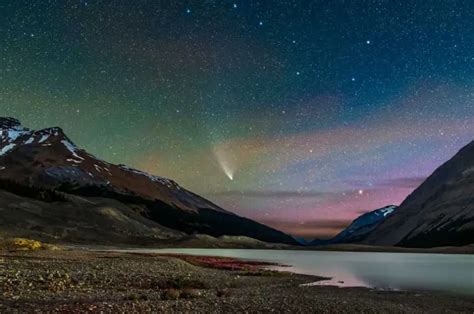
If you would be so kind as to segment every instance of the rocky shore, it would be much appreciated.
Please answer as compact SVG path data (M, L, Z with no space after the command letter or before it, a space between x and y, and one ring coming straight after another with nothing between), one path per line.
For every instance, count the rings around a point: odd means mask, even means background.
M405 292L379 291L362 288L342 288L323 286L300 286L321 279L313 277L288 273L279 273L266 270L258 263L216 258L197 258L175 255L138 254L78 250L38 251L0 251L0 313L21 312L161 312L167 313L178 312L217 313L250 312L327 313L382 312L411 313L434 312L461 312L472 313L474 309L474 298L427 292Z

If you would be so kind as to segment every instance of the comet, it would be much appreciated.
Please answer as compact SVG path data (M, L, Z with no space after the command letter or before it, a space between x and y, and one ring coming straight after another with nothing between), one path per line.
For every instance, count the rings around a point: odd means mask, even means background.
M226 150L224 146L218 145L220 146L214 146L213 149L213 153L216 160L220 168L227 177L232 181L234 180L234 174L236 170L236 164L233 160L231 154Z
M221 168L227 177L232 181L233 181L233 173L231 169L224 164L220 163L222 164L220 164Z

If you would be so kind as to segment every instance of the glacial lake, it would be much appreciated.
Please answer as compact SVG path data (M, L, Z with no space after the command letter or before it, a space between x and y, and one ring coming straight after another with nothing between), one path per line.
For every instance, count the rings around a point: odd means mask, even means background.
M325 277L330 277L332 279L310 283L316 285L333 285L343 287L365 287L392 290L439 291L474 296L474 255L442 254L396 253L350 252L282 250L221 249L130 249L125 251L163 253L171 253L229 257L242 259L264 261L287 265L290 267L271 267L275 269Z

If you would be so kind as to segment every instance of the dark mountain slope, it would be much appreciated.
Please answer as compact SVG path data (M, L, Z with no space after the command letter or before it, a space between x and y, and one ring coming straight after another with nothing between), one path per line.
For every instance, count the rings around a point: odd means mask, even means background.
M458 246L474 243L474 141L460 150L456 155L433 172L399 207L395 213L388 218L371 233L365 242L369 244L382 245L395 245L413 247Z
M71 195L61 194L62 201L52 201L48 198L44 199L39 193L34 199L5 191L0 189L0 236L9 237L29 237L53 242L57 241L92 244L147 244L173 238L184 237L184 233L166 228L142 216L133 208L112 199L96 198L87 198Z

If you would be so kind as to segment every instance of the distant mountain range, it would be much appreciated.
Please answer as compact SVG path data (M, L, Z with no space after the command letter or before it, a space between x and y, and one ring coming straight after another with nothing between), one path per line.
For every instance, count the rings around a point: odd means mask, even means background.
M327 245L331 244L354 243L360 242L366 238L373 230L387 218L395 212L397 206L393 205L390 205L367 213L365 213L354 220L353 220L351 224L346 228L334 237L330 239L319 240L315 240L308 243L308 245Z
M441 166L429 177L398 207L392 205L364 214L356 219L344 230L331 240L299 241L282 232L225 210L213 203L185 189L172 180L154 175L123 165L116 165L97 158L78 147L57 127L35 131L25 128L15 118L0 118L0 236L28 236L74 242L95 243L116 243L147 244L176 239L189 239L196 245L206 236L193 236L201 234L217 237L236 236L237 241L259 246L261 242L252 242L249 238L267 242L295 245L317 245L347 243L357 243L386 246L426 247L467 245L474 243L474 141L463 148L451 159ZM234 243L234 239L224 238L226 243ZM214 246L221 245L216 241L212 240Z
M293 238L277 230L225 210L205 199L185 189L170 179L152 175L124 165L116 165L97 158L76 146L64 133L61 128L56 127L35 131L23 127L19 121L13 118L0 118L0 186L3 190L0 194L0 231L11 233L23 233L34 232L39 235L75 240L87 240L100 235L110 240L126 238L164 238L187 234L206 234L214 236L230 235L245 236L268 242L291 244L298 244ZM24 196L37 198L33 201L24 198Z

